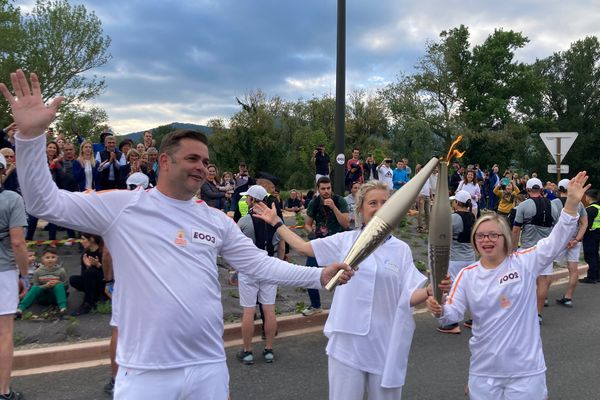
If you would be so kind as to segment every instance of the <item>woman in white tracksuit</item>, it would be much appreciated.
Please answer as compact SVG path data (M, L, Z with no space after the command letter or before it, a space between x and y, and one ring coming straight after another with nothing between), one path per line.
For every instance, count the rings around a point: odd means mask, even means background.
M472 337L469 343L471 354L468 383L470 400L543 400L548 398L545 375L546 367L543 354L536 304L536 278L545 266L552 262L565 247L577 227L578 218L577 211L578 203L589 186L584 186L587 179L584 171L570 181L568 198L558 222L549 236L541 240L532 248L512 253L511 232L505 218L491 213L479 219L473 229L472 244L480 256L480 261L461 270L454 282L448 298L442 307L432 296L427 299L427 306L443 325L460 321L468 308L473 319Z
M422 288L427 278L415 268L409 245L391 236L362 263L358 271L348 284L336 288L331 308L323 333L329 338L327 347L329 380L329 399L334 400L362 400L368 392L368 400L400 400L406 372L407 362L415 324L411 308L415 305L425 301L431 288ZM294 248L308 256L315 256L320 266L332 260L340 260L348 251L360 233L360 229L344 232L328 237L307 242L283 226L277 228L277 233ZM389 197L389 191L385 183L378 181L370 181L361 186L356 203L357 225L366 224ZM272 210L262 207L263 219L275 226L279 220Z

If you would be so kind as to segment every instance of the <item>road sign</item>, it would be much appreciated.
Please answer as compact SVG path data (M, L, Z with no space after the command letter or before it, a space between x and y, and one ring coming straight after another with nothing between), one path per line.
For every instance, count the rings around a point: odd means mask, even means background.
M550 164L547 169L548 171L548 173L555 174L557 173L557 165L555 164ZM569 172L569 165L560 164L560 173L563 174L568 174Z
M547 132L543 133L540 133L540 136L546 146L550 152L556 163L561 163L558 159L559 155L561 160L563 159L573 144L578 135L578 132Z

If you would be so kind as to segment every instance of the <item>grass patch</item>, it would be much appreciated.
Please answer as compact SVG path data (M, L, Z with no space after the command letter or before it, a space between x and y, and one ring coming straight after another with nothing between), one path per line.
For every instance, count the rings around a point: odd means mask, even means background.
M104 302L99 302L97 303L95 311L100 314L111 314L112 312L112 305L110 301L106 301Z
M418 270L422 272L425 272L427 269L427 264L423 261L418 260L418 261L415 262L415 265Z
M295 312L298 313L302 313L307 307L305 303L303 302L297 302L295 306Z

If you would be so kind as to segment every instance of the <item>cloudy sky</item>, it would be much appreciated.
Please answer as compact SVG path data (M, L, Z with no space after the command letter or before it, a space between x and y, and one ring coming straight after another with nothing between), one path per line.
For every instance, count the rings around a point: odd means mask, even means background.
M101 18L105 32L113 39L110 51L113 57L108 64L93 72L106 77L108 89L94 102L108 111L111 126L119 133L137 131L174 121L204 123L215 117L227 118L240 109L234 99L259 88L269 96L278 95L290 100L335 93L336 0L178 0L174 1L154 0L72 0L72 3L82 3ZM495 1L483 0L369 0L347 0L347 91L356 88L375 89L395 80L399 72L410 72L419 57L423 55L426 40L436 40L440 31L464 24L470 28L472 44L480 44L495 28L522 31L531 41L518 55L520 60L531 61L568 48L571 43L588 35L600 36L600 1L516 0ZM32 0L15 2L26 11L31 8Z

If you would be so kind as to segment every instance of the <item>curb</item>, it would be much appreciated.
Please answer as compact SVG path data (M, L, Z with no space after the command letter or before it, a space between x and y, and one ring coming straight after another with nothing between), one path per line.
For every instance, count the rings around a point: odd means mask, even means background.
M86 367L92 367L109 363L109 346L110 340L104 339L84 343L70 344L15 351L13 361L13 376L21 376ZM329 311L324 309L322 313L307 317L300 315L290 315L277 318L279 337L287 337L321 330L328 316ZM225 324L223 337L225 348L241 345L241 323ZM261 325L260 320L254 322L255 329L253 342L261 340Z
M95 366L109 364L109 340L105 339L83 343L52 346L41 348L15 351L13 361L13 376L21 376ZM279 317L277 318L279 337L286 337L320 331L324 325L329 313L327 309L321 313L308 317L297 314ZM241 323L225 324L223 337L225 348L241 345ZM568 277L568 270L565 268L553 273L550 281L555 282ZM261 330L259 321L255 321L253 342L260 341ZM587 264L578 266L579 275L585 273L588 268Z

